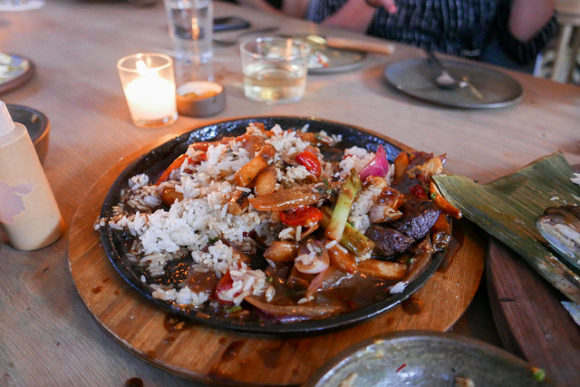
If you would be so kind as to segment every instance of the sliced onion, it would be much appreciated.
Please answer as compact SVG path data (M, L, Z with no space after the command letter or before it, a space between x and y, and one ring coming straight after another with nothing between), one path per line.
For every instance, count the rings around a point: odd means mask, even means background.
M303 273L308 274L317 274L327 269L329 265L329 257L325 248L320 255L316 255L313 261L309 264L305 264L297 257L295 261L295 266L297 270Z
M315 276L310 283L307 289L306 293L306 297L313 297L316 292L330 287L337 283L340 279L344 277L346 274L342 272L335 267L331 265L326 269Z
M359 175L363 182L368 176L372 176L385 177L389 170L389 163L387 159L386 152L381 144L378 148L374 158L365 166L360 170Z
M279 317L284 316L298 316L310 319L323 319L340 313L344 311L344 307L340 305L277 305L262 301L255 297L246 297L245 301L259 309L271 315Z

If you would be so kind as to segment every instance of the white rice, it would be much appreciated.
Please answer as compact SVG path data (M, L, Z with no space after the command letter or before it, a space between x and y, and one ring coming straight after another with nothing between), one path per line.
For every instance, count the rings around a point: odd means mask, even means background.
M296 229L295 235L296 237L296 241L300 241L301 240L302 226L298 226Z
M303 181L312 176L312 175L304 166L301 165L297 166L287 167L285 174L281 172L279 178L282 183L286 186L293 186Z
M197 250L192 251L191 255L195 263L211 268L220 277L227 272L230 268L234 267L235 260L232 247L226 245L220 240L208 248L208 252L204 252Z
M232 174L234 173L250 161L250 156L244 148L236 146L235 151L228 152L228 146L224 144L219 144L217 145L210 145L206 154L207 160L201 163L196 169L197 173L205 173L212 177L217 177L220 175Z
M153 297L159 299L166 301L175 301L176 304L184 306L191 306L198 307L204 304L209 298L209 294L202 292L194 292L188 287L184 287L178 291L173 288L165 289L161 286L156 284L152 284L151 286L154 290L152 294Z
M176 296L175 301L178 305L185 305L200 306L204 304L209 298L208 294L204 292L193 292L190 288L186 286L179 291Z
M227 290L219 292L218 296L221 300L233 302L236 305L240 305L244 298L251 295L255 296L259 296L265 293L267 301L271 301L275 294L275 288L268 283L264 272L260 270L249 270L243 262L238 268L229 270L233 282L231 288Z
M230 194L236 190L253 197L251 188L233 185L233 175L250 161L252 157L240 142L230 140L230 144L211 144L205 153L189 147L186 153L191 160L199 160L203 153L206 159L198 164L187 161L170 173L167 180L157 185L145 174L133 176L128 180L128 189L122 191L123 200L113 209L114 216L108 219L97 219L95 229L105 226L106 222L114 229L127 231L136 238L133 248L127 254L130 260L146 270L152 278L163 276L168 262L190 253L194 269L210 270L220 277L229 272L233 282L232 288L222 292L218 297L238 305L248 296L264 296L269 302L275 297L275 288L269 284L263 271L250 269L240 260L240 256L231 245L247 246L250 232L255 231L269 243L274 240L301 240L302 226L284 228L281 223L270 220L270 214L254 211L251 206L241 215L228 214ZM302 140L295 131L284 131L277 125L271 129L272 135L268 136L255 127L249 127L248 133L262 137L276 149L278 166L283 165L276 187L291 186L312 176L305 167L295 163L295 156L309 146L309 142ZM186 286L179 288L150 284L153 297L181 305L198 307L207 303L210 298L206 292L196 293ZM167 208L162 208L161 193L169 189L179 194L173 204ZM351 154L362 157L347 162L365 163L367 158L373 158L363 148L351 148ZM340 136L320 132L319 136L324 142L333 144L341 140ZM304 259L304 263L314 261L316 250L313 246ZM333 172L332 163L323 163L323 170L330 176ZM142 274L141 281L146 283L146 277ZM308 131L309 127L303 127L302 132Z
M396 294L401 293L405 290L406 286L406 283L401 281L392 286L389 291L391 295L392 294Z
M128 185L130 190L135 191L140 188L149 184L149 177L145 174L140 174L132 177L128 179Z
M367 230L370 225L370 220L368 215L372 206L377 202L377 198L382 193L383 188L387 186L386 182L375 178L374 181L380 181L382 184L367 184L357 196L351 208L348 220L354 228L363 233Z
M279 125L275 125L271 131L274 133L266 142L274 146L274 147L284 161L293 161L293 157L297 154L301 152L310 145L310 143L301 139L295 131L283 131Z
M331 242L327 243L325 247L327 248L325 249L329 249L335 246L338 242L339 241L333 240Z
M345 150L343 158L340 162L340 179L346 178L350 173L351 169L354 169L358 172L374 158L374 153L366 151L366 149L354 146Z
M314 300L314 296L307 296L309 297L304 297L298 300L297 303L300 304L306 303L311 301Z
M289 227L284 229L278 234L278 238L281 240L287 240L294 239L296 234L296 232L294 228L293 227Z

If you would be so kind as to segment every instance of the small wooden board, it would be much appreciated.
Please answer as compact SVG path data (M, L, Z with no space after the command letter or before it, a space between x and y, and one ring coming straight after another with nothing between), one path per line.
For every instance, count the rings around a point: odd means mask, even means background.
M482 278L485 249L485 237L470 223L463 221L457 224L463 235L463 242L446 269L435 273L422 289L413 295L414 304L422 305L418 314L416 305L406 308L399 306L373 319L349 328L324 334L287 338L258 337L233 333L192 324L172 321L164 311L155 307L133 289L118 275L102 249L98 235L93 229L106 193L119 173L135 158L154 147L150 146L121 160L101 177L91 189L76 213L69 230L69 263L72 276L78 292L89 311L110 336L127 350L152 364L189 379L224 384L302 384L318 369L339 352L364 339L387 332L413 329L443 331L449 329L465 311L473 298Z
M544 369L549 379L557 386L580 386L580 329L559 302L567 299L535 272L521 258L495 239L490 238L487 266L487 285L492 313L503 345L512 352L527 359L531 365Z

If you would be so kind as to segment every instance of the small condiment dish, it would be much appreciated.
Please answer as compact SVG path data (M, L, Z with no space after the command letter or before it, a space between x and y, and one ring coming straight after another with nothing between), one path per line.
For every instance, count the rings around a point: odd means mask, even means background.
M177 89L177 109L180 114L193 117L205 117L217 114L225 108L225 90L223 86L215 82L201 81L195 81L182 84Z

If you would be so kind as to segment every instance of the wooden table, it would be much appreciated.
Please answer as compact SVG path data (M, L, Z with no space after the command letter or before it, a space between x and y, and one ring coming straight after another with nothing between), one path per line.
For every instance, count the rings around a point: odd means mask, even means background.
M49 1L42 10L0 14L0 29L3 40L2 50L27 56L37 64L37 75L28 85L1 97L5 102L27 105L43 111L51 120L50 148L44 167L65 218L69 223L91 185L120 158L165 135L179 133L190 127L210 121L181 117L172 126L161 129L140 129L131 124L115 65L118 58L141 51L170 52L171 48L162 4L149 8L136 8L130 4L63 1ZM306 96L298 103L272 106L252 102L243 96L239 55L236 47L216 48L213 69L215 79L227 87L227 107L217 118L254 115L293 115L314 116L361 126L389 136L417 149L448 154L448 169L485 182L514 170L543 155L562 149L570 163L580 163L580 88L506 71L523 84L525 95L520 105L500 110L465 111L436 107L413 100L389 88L382 75L384 66L392 61L421 55L419 50L398 44L396 54L386 57L373 55L361 70L341 74L309 77ZM76 293L67 265L67 240L67 235L52 246L35 252L21 252L4 245L0 250L0 385L119 385L136 375L150 385L187 385L186 381L156 369L133 357L108 338L93 321ZM283 33L318 32L318 26L301 21L265 15L216 2L215 16L240 15L250 20L255 27L279 24ZM337 35L349 36L347 32L326 30Z

